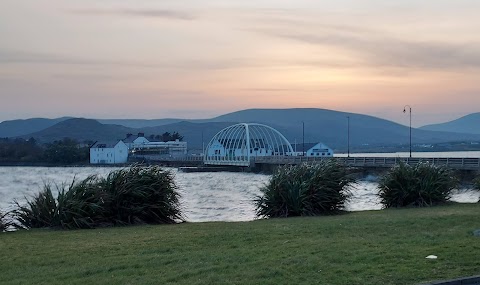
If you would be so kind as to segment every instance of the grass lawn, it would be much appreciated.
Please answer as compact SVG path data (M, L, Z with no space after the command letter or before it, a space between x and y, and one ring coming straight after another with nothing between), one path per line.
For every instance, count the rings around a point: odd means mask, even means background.
M480 203L474 204L461 204L419 209L395 209L379 211L355 212L337 216L262 220L250 222L223 223L190 223L170 225L64 231L38 230L0 233L0 284L251 284L416 284L434 280L441 280L480 274L480 237L474 237L472 233L475 229L480 229ZM431 254L439 256L435 261L424 258Z

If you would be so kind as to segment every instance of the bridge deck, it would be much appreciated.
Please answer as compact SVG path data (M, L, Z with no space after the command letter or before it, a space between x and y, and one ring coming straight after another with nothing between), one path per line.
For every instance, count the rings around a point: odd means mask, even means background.
M389 168L402 161L408 164L417 164L421 162L426 162L449 167L449 168L463 170L480 170L480 158L420 158L398 157L334 157L349 166L355 167L374 168ZM258 157L253 157L251 165L258 164L287 165L293 165L305 162L313 162L331 158L312 157L292 156L260 156ZM162 162L193 162L202 163L204 157L200 156L160 157L162 158L156 157L140 156L144 160ZM226 165L237 166L246 166L237 161L230 161L226 159L222 160L216 161L215 165L226 166Z
M395 157L334 157L349 166L356 167L389 168L402 161L408 164L416 164L423 162L433 163L435 165L439 165L446 166L453 169L474 170L480 170L480 158L417 158ZM324 159L331 159L329 158L305 157L298 156L296 157L292 156L288 157L275 157L258 157L253 160L257 164L276 164L280 165L291 164L291 165L298 164L305 162L311 162L320 161Z

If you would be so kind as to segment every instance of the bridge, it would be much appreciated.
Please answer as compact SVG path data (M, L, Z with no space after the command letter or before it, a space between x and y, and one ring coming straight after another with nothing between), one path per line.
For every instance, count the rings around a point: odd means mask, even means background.
M460 170L480 170L480 158L462 158L454 157L448 158L432 157L428 158L422 157L338 157L306 156L298 155L286 138L278 131L268 126L255 123L240 123L228 127L222 130L215 135L204 150L204 156L149 157L144 155L131 158L154 163L159 163L171 166L197 166L204 165L208 167L265 168L278 165L294 165L304 163L315 163L327 159L337 159L349 167L366 168L390 168L401 162L411 165L422 163L428 163Z
M250 167L260 167L263 165L293 165L306 162L313 163L330 158L318 156L300 156L293 150L291 145L285 137L278 131L268 126L254 123L242 123L227 127L216 134L206 147L203 161L204 165L225 166ZM334 157L350 167L373 168L390 168L401 161L407 164L413 165L423 162L441 166L445 166L453 169L470 170L480 170L480 158L440 158L434 157L428 158L412 157Z
M428 163L440 166L444 166L452 169L465 170L480 170L480 158L440 158L436 157L426 158L394 157L333 157L349 167L372 168L390 168L401 162L411 165L422 163ZM300 156L287 156L283 157L253 157L253 164L258 165L267 164L274 165L294 165L304 163L313 163L318 162L324 159L333 159L330 158L304 157Z
M266 165L276 166L277 165L295 165L303 163L315 163L327 159L336 159L348 166L368 169L371 168L390 168L397 164L401 161L407 164L413 165L420 163L430 163L439 166L443 166L458 170L471 170L480 171L480 158L465 158L453 157L447 158L429 157L415 158L403 157L343 157L323 158L313 157L291 156L258 156L256 157L251 157L251 162L247 165L240 165L222 164L223 160L217 160L215 166L228 166L251 167ZM159 163L172 166L199 166L204 165L204 156L198 156L160 157L153 157L143 156L137 158L137 161L145 161L153 163Z

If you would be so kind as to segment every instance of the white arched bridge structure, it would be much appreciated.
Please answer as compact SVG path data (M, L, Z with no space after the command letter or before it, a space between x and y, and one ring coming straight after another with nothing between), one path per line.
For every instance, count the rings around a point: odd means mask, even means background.
M240 123L226 128L217 133L208 144L205 150L204 160L204 164L209 165L221 165L244 166L250 166L252 162L257 158L276 157L283 157L291 155L294 153L292 146L284 136L278 131L273 128L266 125L255 123Z

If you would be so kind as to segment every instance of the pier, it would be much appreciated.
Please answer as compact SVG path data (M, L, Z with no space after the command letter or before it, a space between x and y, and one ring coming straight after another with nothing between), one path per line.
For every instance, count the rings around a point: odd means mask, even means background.
M366 168L390 168L397 164L401 161L407 164L412 165L420 163L429 163L440 166L444 166L456 170L480 170L480 158L432 158L388 157L334 157L333 159L336 159L351 167ZM256 165L260 164L283 165L293 165L300 164L305 162L312 163L326 159L332 159L332 158L303 157L301 156L286 156L282 157L276 156L269 157L265 156L266 157L253 157L253 164Z
M430 157L432 158L416 157L412 158L408 157L338 157L328 158L314 157L292 156L273 156L251 157L250 166L243 166L235 165L233 161L227 158L217 160L215 165L204 165L202 156L188 156L184 157L137 157L135 160L139 162L143 161L149 163L175 167L202 167L202 172L210 169L218 169L247 168L268 168L283 165L295 165L303 163L315 163L327 159L336 159L350 167L369 169L385 169L390 168L399 163L403 162L410 165L414 165L420 163L430 163L439 166L444 166L456 170L480 171L480 158L471 158L473 157L464 158L452 157L448 158Z

